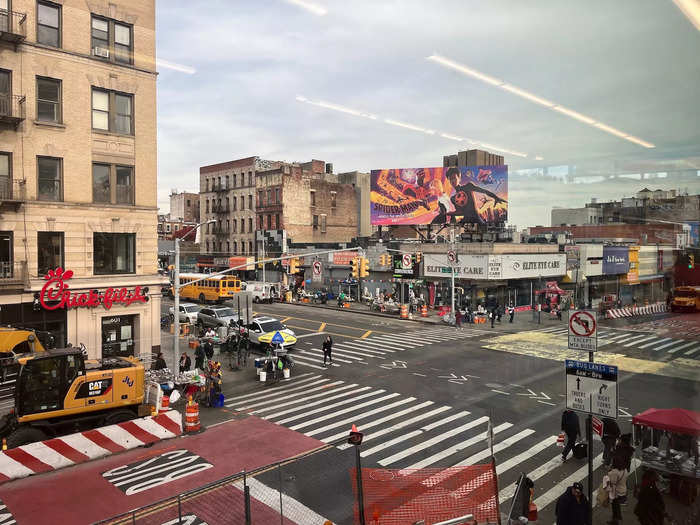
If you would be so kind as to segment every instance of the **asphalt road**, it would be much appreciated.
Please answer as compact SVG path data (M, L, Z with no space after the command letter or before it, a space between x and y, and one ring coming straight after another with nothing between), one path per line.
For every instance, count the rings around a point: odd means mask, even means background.
M202 412L204 424L230 419L241 413L251 413L326 442L342 437L354 422L364 434L363 467L396 469L419 468L443 468L463 464L483 463L489 460L486 437L487 418L491 419L502 511L509 502L513 484L521 470L536 478L535 497L542 523L552 523L555 499L574 481L586 481L586 461L571 458L564 464L555 441L565 400L564 358L588 358L567 350L566 324L545 318L540 324L533 323L531 314L520 314L514 324L470 325L460 330L446 326L304 306L279 304L256 305L255 312L279 318L301 337L292 353L296 362L290 382L272 387L258 383L252 369L228 373L225 379L226 409ZM631 431L631 416L648 408L700 408L700 337L697 330L700 317L666 314L652 318L601 324L597 360L620 366L618 420L623 432ZM341 446L288 466L285 491L322 515L342 524L350 522L352 514L348 468L354 464L353 449ZM321 343L326 334L334 339L334 366L322 367ZM599 465L602 446L594 440L595 467ZM600 483L602 469L596 468L594 488Z

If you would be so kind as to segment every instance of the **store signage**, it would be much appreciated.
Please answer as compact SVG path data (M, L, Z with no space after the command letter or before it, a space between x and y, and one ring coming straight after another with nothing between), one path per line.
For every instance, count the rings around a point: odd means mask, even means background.
M611 275L626 274L629 270L629 262L628 247L624 246L605 246L603 249L603 274Z
M332 253L332 264L335 265L346 266L350 266L352 260L359 255L356 251L341 251Z
M629 270L627 274L627 280L628 284L639 284L639 258L640 246L629 246Z
M580 246L574 245L565 245L564 249L566 256L566 270L580 269Z
M134 303L144 303L148 302L147 289L137 286L131 289L125 287L119 288L108 287L103 293L97 290L90 290L86 292L76 292L69 290L68 280L72 278L73 274L72 270L65 270L59 267L55 270L51 270L43 277L46 281L39 294L38 300L44 309L49 310L80 308L94 308L102 305L106 310L117 304L128 306Z
M454 263L450 263L449 254L424 254L423 259L423 275L426 277L450 277L454 266L455 277L463 279L480 279L485 280L487 275L487 266L488 256L484 255L460 255Z
M560 276L566 274L566 254L554 253L550 254L529 254L511 255L489 256L489 278L512 279ZM497 278L495 269L491 272L491 261L500 258L500 274Z
M400 257L394 257L393 260L394 266L393 271L394 277L405 277L410 278L414 276L414 266L415 256L409 253L405 253Z

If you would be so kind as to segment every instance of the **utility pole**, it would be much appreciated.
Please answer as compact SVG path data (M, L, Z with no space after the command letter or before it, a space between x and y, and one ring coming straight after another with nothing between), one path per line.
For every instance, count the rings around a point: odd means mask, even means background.
M263 261L265 260L266 256L265 251L265 237L264 232L263 230L262 241L261 239L262 249L262 257ZM262 265L262 278L264 284L266 281L265 267L265 263L263 262Z
M455 293L455 273L454 262L451 266L451 314L455 320L456 324L455 303L454 297ZM451 248L454 253L455 246L455 234L454 225L452 225L451 234Z
M589 521L588 525L592 525L592 520L593 504L592 500L593 492L593 447L592 443L593 439L592 424L592 395L591 393L590 398L589 412L587 420L586 430L588 445L588 477L587 484L589 513ZM589 354L589 362L594 363L594 352L590 351Z

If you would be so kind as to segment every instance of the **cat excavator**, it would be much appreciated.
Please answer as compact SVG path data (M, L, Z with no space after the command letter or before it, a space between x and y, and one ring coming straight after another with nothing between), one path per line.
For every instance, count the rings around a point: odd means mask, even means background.
M96 427L123 422L152 413L155 407L145 403L144 365L134 357L114 357L97 360L88 360L85 346L62 349L46 349L25 353L18 353L0 358L0 374L11 368L17 371L14 395L14 409L0 418L0 436L10 448Z

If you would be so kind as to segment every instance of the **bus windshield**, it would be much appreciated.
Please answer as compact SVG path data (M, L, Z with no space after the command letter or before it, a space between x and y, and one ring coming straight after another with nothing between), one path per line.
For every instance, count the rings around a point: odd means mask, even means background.
M688 290L676 290L674 293L674 297L680 297L693 298L697 296L697 292L696 291L691 289L686 289Z

